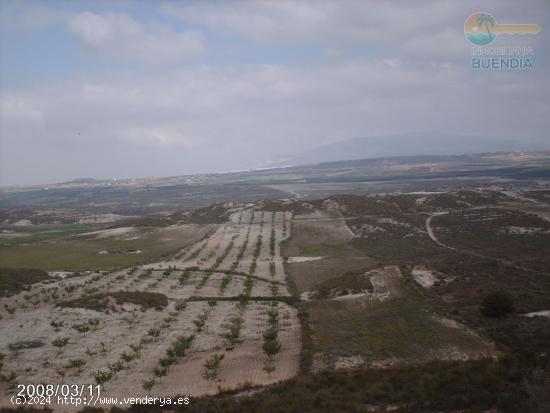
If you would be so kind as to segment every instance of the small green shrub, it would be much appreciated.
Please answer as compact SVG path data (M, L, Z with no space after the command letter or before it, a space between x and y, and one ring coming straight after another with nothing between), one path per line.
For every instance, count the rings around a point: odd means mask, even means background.
M224 354L215 354L208 359L207 359L204 366L205 368L203 375L204 379L211 381L218 377L220 363L224 358Z
M60 349L66 346L69 342L69 338L57 338L51 342L52 345Z
M99 370L92 375L94 375L94 379L98 385L102 388L104 388L104 384L111 380L112 376L113 376L111 372Z
M78 369L80 368L86 364L86 361L82 359L72 359L67 363L66 368L71 369L76 368L74 369Z

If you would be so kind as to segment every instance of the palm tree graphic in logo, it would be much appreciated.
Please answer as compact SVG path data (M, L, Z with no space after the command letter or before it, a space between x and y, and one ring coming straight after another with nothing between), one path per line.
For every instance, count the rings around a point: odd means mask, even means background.
M491 15L487 14L481 14L477 19L477 27L482 28L480 27L484 26L487 33L487 37L491 40L488 41L490 42L493 40L495 36L491 31L490 26L491 28L496 25L496 21L495 20Z
M470 15L466 20L464 24L464 32L467 39L473 44L479 46L484 46L489 44L495 40L498 34L537 34L541 29L539 25L535 24L499 24L491 14L484 12L477 12Z
M490 43L497 37L492 31L496 24L496 20L489 13L475 13L468 18L465 24L465 35L470 42L476 45L482 46Z

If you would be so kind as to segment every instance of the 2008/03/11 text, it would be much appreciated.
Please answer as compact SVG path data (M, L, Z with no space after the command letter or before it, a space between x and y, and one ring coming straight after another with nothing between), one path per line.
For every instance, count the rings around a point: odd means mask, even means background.
M163 397L101 397L101 385L83 384L19 384L17 387L17 393L9 399L13 405L37 405L41 406L54 405L91 406L113 405L129 406L133 404L141 404L166 406L171 405L187 405L190 401L188 397L179 397L175 398Z

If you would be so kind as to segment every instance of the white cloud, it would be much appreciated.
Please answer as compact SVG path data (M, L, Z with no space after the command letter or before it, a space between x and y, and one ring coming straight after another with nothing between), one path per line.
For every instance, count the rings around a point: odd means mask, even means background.
M455 2L447 1L429 2L430 7L426 7L427 1L412 2L408 1L387 2L383 1L338 1L321 0L313 2L289 0L257 1L195 2L182 5L170 3L164 6L165 12L188 22L206 25L215 30L221 30L249 38L259 42L278 43L284 42L299 43L309 42L352 45L385 44L389 41L401 38L404 41L412 35L425 31L426 27L443 28L454 20L458 6Z
M266 1L229 0L221 2L168 3L163 6L164 12L185 22L208 27L212 30L244 38L266 45L311 45L322 47L331 57L342 57L338 48L362 49L366 52L388 57L398 55L413 58L436 60L461 60L469 51L469 44L464 40L463 23L467 16L481 9L488 10L503 21L533 19L539 21L548 19L547 0L533 0L532 7L522 9L524 16L519 14L516 1L507 1L445 0L394 0L390 1L376 0L321 0L311 1L289 0Z
M21 98L10 96L9 95L0 100L0 118L3 124L7 120L24 123L40 123L42 119L42 113Z
M197 31L186 31L178 32L165 25L154 22L144 23L136 20L126 14L97 14L90 12L85 12L72 17L69 22L69 29L87 50L116 59L125 59L139 61L152 64L157 64L177 61L199 55L205 51L203 35Z
M446 27L440 31L420 34L405 41L402 46L402 51L409 56L416 56L422 58L427 58L440 61L449 60L454 60L467 61L471 53L471 47L465 40L463 32L450 27Z
M43 130L44 124L44 113L39 109L30 101L16 95L7 95L5 96L0 96L0 142L9 139L18 139L27 142L32 142L33 138Z

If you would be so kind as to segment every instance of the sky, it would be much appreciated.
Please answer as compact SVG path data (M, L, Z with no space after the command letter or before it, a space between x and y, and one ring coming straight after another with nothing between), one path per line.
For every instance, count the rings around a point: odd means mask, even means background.
M524 1L511 0L457 1L453 0L339 1L164 1L4 0L0 4L0 186L59 182L85 177L101 179L175 175L238 170L260 167L321 145L354 138L438 131L522 142L549 143L550 117L550 3L546 0ZM463 23L471 13L486 11L503 23L537 23L543 28L539 34L499 35L490 47L530 47L533 51L533 70L475 70L471 68L472 46L464 36Z

